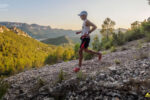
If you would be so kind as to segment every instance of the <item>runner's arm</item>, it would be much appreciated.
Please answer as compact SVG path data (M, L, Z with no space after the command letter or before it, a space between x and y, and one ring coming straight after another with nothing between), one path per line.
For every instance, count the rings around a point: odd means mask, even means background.
M95 29L96 31L97 26L88 20L87 20L86 24L87 26L91 26L93 28L87 33L89 34L93 32Z
M79 34L83 31L79 31L77 32L75 33L78 34Z

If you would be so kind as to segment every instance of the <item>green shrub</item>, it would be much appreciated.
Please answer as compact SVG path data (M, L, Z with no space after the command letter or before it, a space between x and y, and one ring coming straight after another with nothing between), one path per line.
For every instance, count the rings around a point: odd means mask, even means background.
M89 60L93 58L95 56L92 54L84 52L83 57L84 55L84 60Z
M112 52L116 52L117 50L115 46L112 46L110 50Z
M125 44L127 42L129 42L135 40L140 39L144 37L146 37L146 41L148 41L149 43L150 39L150 21L146 21L146 20L140 24L137 23L139 21L135 21L137 22L133 24L130 25L132 25L131 29L127 31L124 33L123 34L120 30L118 33L113 33L107 37L104 35L103 36L102 40L100 44L102 49L104 50L108 49L112 47L113 50L113 47L111 46L119 46Z
M78 42L76 45L75 43L74 50L75 54L75 58L78 59L79 57L79 53L78 52L80 48L80 44Z
M105 55L109 52L104 51L103 50L102 55Z
M117 59L114 60L115 64L119 65L121 62Z
M96 51L99 51L101 48L101 46L98 35L95 35L95 36L92 43L92 49Z
M150 42L150 32L148 33L146 33L146 41L149 42Z
M113 34L112 39L113 45L120 46L118 45L122 45L126 42L125 41L124 35L120 30L118 34L114 33Z
M41 78L39 78L37 83L39 86L40 87L44 86L46 82Z
M139 49L142 48L142 44L141 41L138 41L138 45L137 46Z
M79 71L77 74L77 79L84 80L86 78L86 74L85 76L82 71Z
M135 30L130 30L126 32L125 37L125 41L129 42L130 41L136 40L144 37L145 35L139 30L141 29L133 29Z
M65 76L63 70L61 69L58 75L58 81L56 82L60 83L65 79L64 76Z
M7 91L9 87L9 84L6 82L1 78L0 79L0 100L2 100L3 95L4 96Z
M144 33L146 37L146 41L149 42L150 42L150 21L144 21L143 23L142 21L141 28L142 33Z
M102 47L102 49L106 50L110 48L112 47L110 46L114 45L112 43L112 39L110 38L108 38L104 36L102 39L101 45Z

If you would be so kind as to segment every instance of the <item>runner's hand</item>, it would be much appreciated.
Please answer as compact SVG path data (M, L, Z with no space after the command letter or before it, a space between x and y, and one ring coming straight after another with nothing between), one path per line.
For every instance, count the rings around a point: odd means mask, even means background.
M76 32L76 34L80 34L82 32Z

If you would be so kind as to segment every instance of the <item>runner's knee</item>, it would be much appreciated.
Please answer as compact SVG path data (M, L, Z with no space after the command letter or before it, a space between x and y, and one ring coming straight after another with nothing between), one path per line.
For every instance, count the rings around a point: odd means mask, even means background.
M80 56L82 54L83 50L81 48L79 51Z
M85 52L89 51L87 50L89 49L84 49Z

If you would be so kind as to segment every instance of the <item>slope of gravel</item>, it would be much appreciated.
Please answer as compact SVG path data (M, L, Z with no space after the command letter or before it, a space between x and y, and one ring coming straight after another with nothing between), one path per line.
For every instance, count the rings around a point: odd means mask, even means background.
M85 61L83 64L82 70L82 74L86 76L86 78L81 80L76 77L76 73L73 73L72 69L77 65L78 61L76 60L60 63L53 65L49 66L45 66L39 69L34 69L20 73L14 76L11 76L5 80L12 84L9 90L4 99L9 100L47 100L60 99L64 98L67 100L145 100L149 100L146 98L144 98L144 94L150 90L150 55L149 57L150 49L150 43L142 43L142 46L138 46L137 40L129 43L122 47L127 49L125 50L118 50L117 52L109 53L103 56L102 62L99 62L97 58L91 59L93 60ZM58 75L61 68L66 75L64 76L68 79L59 84L55 84L58 79Z

